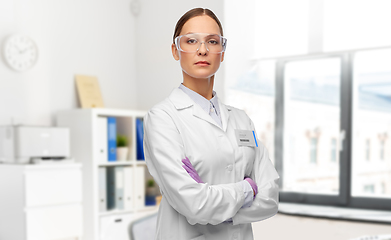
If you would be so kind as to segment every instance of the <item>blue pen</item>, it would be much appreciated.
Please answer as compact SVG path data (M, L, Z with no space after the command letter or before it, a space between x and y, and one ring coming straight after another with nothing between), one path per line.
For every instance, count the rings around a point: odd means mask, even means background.
M257 141L255 136L255 132L253 131L252 130L254 138L256 145L257 148L258 146Z

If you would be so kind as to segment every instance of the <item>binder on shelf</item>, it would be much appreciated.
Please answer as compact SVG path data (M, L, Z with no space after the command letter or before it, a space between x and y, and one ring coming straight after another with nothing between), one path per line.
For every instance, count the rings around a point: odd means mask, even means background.
M115 181L115 168L113 167L107 167L106 169L107 189L106 195L107 203L107 210L110 210L115 209L116 190Z
M123 167L121 166L116 166L114 167L107 167L107 208L108 210L117 209L121 210L124 209L124 203L123 199L124 193L124 174Z
M108 121L106 117L98 117L97 120L97 134L98 154L98 160L100 163L104 163L108 161L108 150L107 152L108 146L108 130L107 125L108 127Z
M107 199L106 201L107 195L107 187L106 172L106 168L104 167L100 167L99 170L99 208L101 212L107 211Z
M116 139L117 135L116 130L116 118L114 117L107 117L107 128L108 150L108 161L115 161L117 160L116 151Z
M135 203L135 207L137 208L141 208L145 207L145 168L142 166L136 166L135 169L135 197L136 195Z
M124 209L127 210L131 210L133 207L132 191L133 187L132 188L133 178L133 168L130 166L126 166L123 168L124 174Z
M143 137L144 133L143 126L143 119L137 118L136 119L136 144L137 156L137 160L145 160L144 156L143 145Z
M115 197L116 197L115 200L116 209L117 209L121 210L124 209L124 199L123 201L124 193L124 175L123 168L122 166L118 166L116 167L115 168L115 187L116 185L115 192L116 190Z

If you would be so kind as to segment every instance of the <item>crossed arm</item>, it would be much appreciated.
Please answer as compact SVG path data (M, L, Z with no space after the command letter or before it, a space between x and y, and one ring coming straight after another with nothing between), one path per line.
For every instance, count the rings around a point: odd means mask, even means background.
M278 202L278 187L276 183L278 175L271 171L274 169L268 159L264 160L263 157L268 157L264 152L262 156L258 155L259 159L254 164L255 171L252 172L250 177L258 187L258 191L251 206L246 208L242 208L245 198L241 182L235 183L212 185L207 183L203 184L198 184L193 177L189 178L189 173L183 170L182 159L185 159L183 144L179 132L169 114L161 109L152 109L144 118L145 129L144 140L144 148L147 166L150 172L160 187L169 204L178 212L184 216L190 224L210 224L215 225L232 218L234 225L244 223L258 221L272 216L277 212Z
M186 156L185 159L182 159L182 163L185 165L182 165L182 166L193 179L198 183L204 183L200 177L198 173L192 165L190 161ZM252 200L257 195L258 191L257 185L256 184L251 178L247 177L245 177L243 181L246 181L251 187L253 191L253 196Z

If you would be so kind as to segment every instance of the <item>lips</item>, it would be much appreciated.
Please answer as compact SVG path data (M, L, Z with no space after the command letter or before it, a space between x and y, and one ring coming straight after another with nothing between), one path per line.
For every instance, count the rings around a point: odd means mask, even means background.
M210 65L210 63L206 61L199 61L195 63L195 65L200 66L206 66Z

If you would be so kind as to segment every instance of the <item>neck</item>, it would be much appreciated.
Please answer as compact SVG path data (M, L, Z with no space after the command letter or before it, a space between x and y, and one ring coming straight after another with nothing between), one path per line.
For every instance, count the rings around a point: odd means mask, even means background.
M195 78L190 76L184 72L183 73L183 85L192 90L196 92L205 98L209 100L213 97L213 95L214 75L208 78Z

